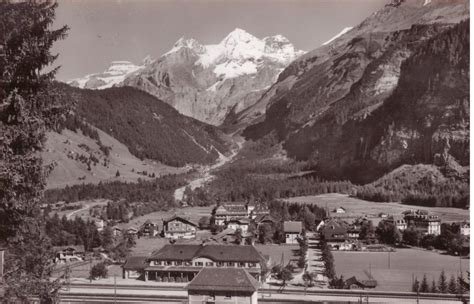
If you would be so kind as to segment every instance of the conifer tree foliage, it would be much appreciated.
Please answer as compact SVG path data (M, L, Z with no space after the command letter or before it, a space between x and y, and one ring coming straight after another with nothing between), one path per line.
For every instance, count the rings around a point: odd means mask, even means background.
M29 295L37 295L42 303L51 303L59 287L56 283L49 280L51 269L50 265L51 249L50 243L44 232L43 224L38 216L38 205L42 198L45 185L45 179L48 170L44 168L38 152L42 149L45 131L54 128L66 109L61 101L61 97L51 85L58 68L49 69L57 55L51 54L50 49L54 42L65 37L67 30L67 26L52 31L51 26L54 20L56 4L49 1L0 1L0 243L7 247L6 266L5 272L6 298L26 300ZM50 72L42 72L48 68Z
M448 285L446 275L444 271L444 269L439 276L438 285L438 289L440 293L447 293L448 291Z

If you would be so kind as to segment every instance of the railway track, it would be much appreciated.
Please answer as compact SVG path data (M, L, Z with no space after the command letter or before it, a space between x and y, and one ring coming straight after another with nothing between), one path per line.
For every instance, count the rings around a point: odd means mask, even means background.
M361 290L338 290L332 289L310 290L295 289L293 288L285 289L281 292L275 289L262 288L258 291L263 297L260 301L268 301L275 302L280 300L273 298L269 298L265 299L265 295L277 295L277 294L301 296L302 295L313 296L336 297L348 297L352 298L356 301L362 297L367 299L374 298L409 300L430 300L434 302L453 301L465 302L468 303L470 299L469 294L459 295L404 292L375 291ZM61 298L65 300L80 297L96 301L102 297L109 300L114 297L114 293L91 295L90 290L93 289L110 291L114 289L122 291L126 290L135 291L139 290L148 291L166 291L183 292L183 296L168 296L147 294L139 295L125 295L122 293L115 295L124 301L135 301L130 303L137 303L136 301L169 302L180 302L186 299L184 286L158 286L136 285L120 285L116 286L109 284L70 284L68 287L76 291L70 292L65 290L61 292ZM86 289L90 292L84 293L77 291L79 289Z

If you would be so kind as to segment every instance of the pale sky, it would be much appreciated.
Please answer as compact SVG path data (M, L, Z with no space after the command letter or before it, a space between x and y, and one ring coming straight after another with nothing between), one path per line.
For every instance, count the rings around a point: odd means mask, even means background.
M171 49L173 44L181 37L194 38L204 44L218 43L235 28L243 29L259 38L279 34L285 36L299 49L308 51L316 48L346 27L355 26L371 14L385 5L389 0L186 0L60 0L57 11L56 26L67 24L71 28L66 39L55 44L52 52L61 54L55 64L62 66L57 76L58 80L66 80L105 70L112 60L126 60L138 64L149 54L154 59Z

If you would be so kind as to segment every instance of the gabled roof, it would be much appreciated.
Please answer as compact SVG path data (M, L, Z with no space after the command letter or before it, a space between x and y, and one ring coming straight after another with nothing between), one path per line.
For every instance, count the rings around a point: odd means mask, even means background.
M147 256L132 256L128 258L127 259L124 265L122 265L122 268L128 270L140 270L144 269L148 266L146 260L147 260Z
M228 223L232 223L230 222L241 224L241 225L244 224L248 225L249 224L249 220L245 218L232 218L226 222Z
M191 244L176 244L174 245L166 245L151 255L150 259L163 260L169 260L190 261L194 258L201 257L205 257L217 262L225 262L229 261L238 262L251 262L258 263L264 261L263 256L258 252L254 246L248 245L231 245L203 244L199 245Z
M236 203L232 202L234 203L222 203L216 210L216 214L239 213L245 214L247 213L247 209L245 203Z
M302 222L298 221L285 221L284 224L284 232L297 233L301 233L302 231Z
M331 240L335 238L338 239L344 238L347 233L347 229L343 223L334 220L330 220L322 227L321 232L326 240Z
M258 215L255 219L255 222L258 223L266 222L268 221L273 223L277 223L279 221L272 216L268 214L260 214L262 215Z
M138 228L134 226L129 226L131 227L128 227L124 230L128 231L132 230L137 232L140 230Z
M165 225L170 222L175 220L180 221L193 226L195 227L199 226L196 223L186 218L176 215L175 215L169 219L165 220L164 221L164 225Z
M239 268L203 268L187 286L185 289L195 291L235 291L254 292L258 290L259 286L257 280L248 273L245 269Z
M192 260L193 258L200 249L202 245L196 244L167 244L160 249L152 253L151 258L152 259L167 260L188 261Z

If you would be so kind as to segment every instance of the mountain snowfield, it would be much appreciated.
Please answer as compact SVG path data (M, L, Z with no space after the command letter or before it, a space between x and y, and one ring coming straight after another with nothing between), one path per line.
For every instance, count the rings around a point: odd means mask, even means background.
M332 42L345 34L350 31L353 27L347 27L345 28L339 33L327 41L322 44L323 46L326 45L330 44Z
M67 82L71 85L83 88L98 89L126 85L135 87L145 91L168 103L183 114L213 125L221 125L230 113L238 113L253 105L272 84L276 82L280 72L294 60L306 52L295 49L288 39L281 35L270 36L260 39L241 29L237 28L226 36L219 44L204 45L194 39L180 38L167 53L155 60L148 57L144 59L141 65L135 65L129 62L113 62L105 72L90 75Z
M106 70L102 73L96 73L87 75L83 77L71 80L66 83L76 87L90 89L104 89L119 85L123 82L126 77L144 68L144 64L139 66L132 63L128 61L113 61ZM144 63L147 62L145 58Z

